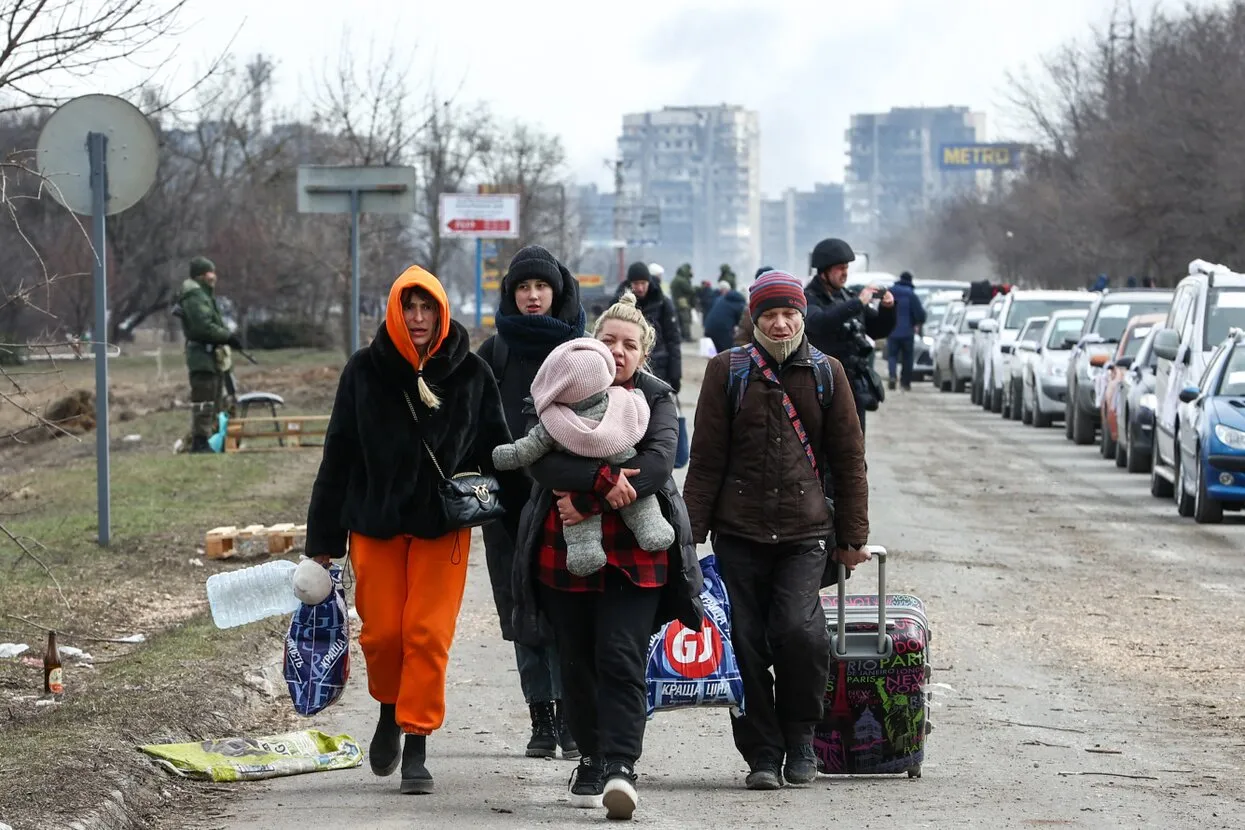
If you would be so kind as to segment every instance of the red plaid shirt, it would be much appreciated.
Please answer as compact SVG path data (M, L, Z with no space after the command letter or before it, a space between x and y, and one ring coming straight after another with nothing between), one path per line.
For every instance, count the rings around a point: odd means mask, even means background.
M573 504L582 515L601 515L602 541L607 557L607 566L621 571L636 587L655 588L666 585L668 566L668 551L649 552L640 548L633 534L617 512L609 509L603 497L617 484L620 472L604 464L599 470L591 493L577 493L572 495ZM604 590L605 568L585 577L574 576L566 567L567 554L561 519L555 502L544 520L542 542L538 558L538 577L542 583L556 590L572 592L600 592Z

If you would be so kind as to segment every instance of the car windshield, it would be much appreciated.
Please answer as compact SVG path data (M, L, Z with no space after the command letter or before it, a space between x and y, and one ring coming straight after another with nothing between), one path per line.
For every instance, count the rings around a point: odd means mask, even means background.
M1031 342L1035 343L1039 341L1041 332L1046 322L1046 318L1030 318L1018 339L1023 342Z
M935 323L942 320L950 304L943 303L941 304L932 304L926 307L926 319L928 323Z
M1104 302L1100 308L1092 329L1092 333L1097 333L1107 341L1118 342L1122 336L1129 320L1133 317L1146 314L1167 313L1171 304L1171 297L1159 300L1126 302Z
M1139 353L1147 335L1151 332L1152 326L1148 325L1142 326L1140 325L1133 328L1130 334L1128 340L1124 345L1124 351L1122 356L1136 358Z
M1219 396L1245 397L1245 347L1239 343L1235 346L1222 375L1217 393Z
M1080 317L1064 317L1055 321L1050 330L1046 343L1047 349L1062 350L1068 348L1065 344L1065 340L1069 338L1077 338L1085 321Z
M1013 330L1021 328L1028 319L1035 317L1048 317L1055 311L1083 307L1088 307L1093 298L1088 297L1084 299L1047 300L1033 299L1017 300L1012 303L1003 328Z
M967 309L965 316L961 322L960 333L972 331L967 324L971 321L980 321L986 318L988 309L983 306L974 306Z
M1211 349L1228 337L1231 327L1245 328L1245 289L1237 288L1210 289L1208 297L1203 350Z

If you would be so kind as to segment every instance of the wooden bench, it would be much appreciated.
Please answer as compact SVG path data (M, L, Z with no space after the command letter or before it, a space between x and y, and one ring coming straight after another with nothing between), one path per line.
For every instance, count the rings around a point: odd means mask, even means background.
M322 447L330 416L316 415L282 415L274 417L237 418L228 422L225 445L225 453L267 451ZM276 440L278 445L251 445L254 440ZM320 441L305 442L309 437Z

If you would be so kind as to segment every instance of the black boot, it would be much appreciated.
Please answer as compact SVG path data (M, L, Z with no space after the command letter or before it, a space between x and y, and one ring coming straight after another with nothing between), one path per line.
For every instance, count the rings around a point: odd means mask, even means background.
M531 738L526 749L526 757L539 758L555 758L557 754L558 737L555 725L555 707L553 702L531 703L530 709L532 728Z
M379 776L389 776L398 769L401 738L401 730L396 721L396 705L381 703L380 708L380 715L372 741L369 747L369 760L373 773Z
M576 742L571 733L565 717L565 711L564 704L560 701L555 701L555 725L557 736L557 741L561 748L563 758L569 760L579 759L581 755Z
M405 794L429 794L433 792L433 778L425 765L427 736L408 734L405 738L405 742L402 755L402 763L400 793Z
M189 452L193 454L208 453L213 452L208 442L208 437L204 436L193 436L192 443Z

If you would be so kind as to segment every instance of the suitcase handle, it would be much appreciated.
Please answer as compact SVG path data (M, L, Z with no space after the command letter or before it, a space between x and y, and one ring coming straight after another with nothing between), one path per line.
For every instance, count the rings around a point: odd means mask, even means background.
M865 548L878 562L878 624L876 646L876 654L880 657L891 657L893 652L893 639L886 631L886 568L887 552L885 547L878 545L870 545ZM834 657L841 660L849 659L849 650L847 646L846 615L846 566L839 562L837 566L838 579L837 630L832 637L831 650Z

